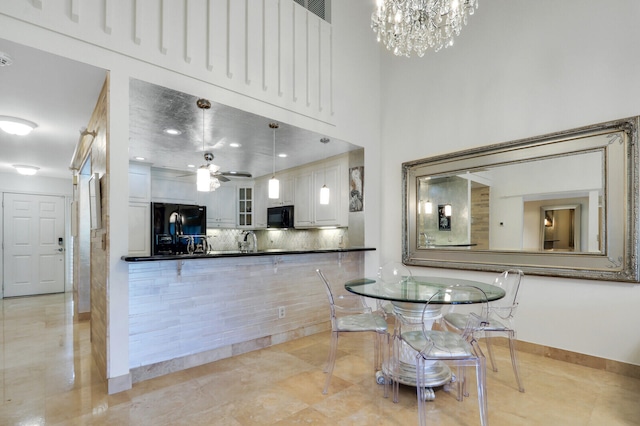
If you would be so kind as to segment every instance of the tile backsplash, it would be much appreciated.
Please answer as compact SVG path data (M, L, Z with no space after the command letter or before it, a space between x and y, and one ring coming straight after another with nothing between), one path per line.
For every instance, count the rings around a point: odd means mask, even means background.
M272 249L283 249L290 250L307 249L311 250L349 247L348 228L338 228L336 229L266 230L258 230L254 231L258 241L258 247L261 250ZM244 230L240 229L214 229L207 229L208 240L211 246L209 250L239 250L239 243L243 238L242 234Z

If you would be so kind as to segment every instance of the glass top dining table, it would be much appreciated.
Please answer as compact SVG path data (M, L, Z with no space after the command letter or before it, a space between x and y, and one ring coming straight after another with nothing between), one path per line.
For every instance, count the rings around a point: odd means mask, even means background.
M344 286L346 290L357 295L395 302L425 304L441 289L455 285L473 286L482 290L486 295L488 301L498 300L505 296L505 291L499 287L478 281L432 276L414 276L410 277L404 277L396 282L384 282L378 279L360 278L347 281ZM430 303L441 304L463 304L484 302L481 300L475 300L469 295L454 300L445 295L438 300L431 300Z
M480 303L497 300L505 296L505 291L499 287L478 281L432 276L410 276L391 282L368 278L360 278L347 281L344 285L346 290L358 295L392 302L394 314L399 314L413 323L419 321L432 322L441 317L441 307L444 305ZM402 373L393 378L404 385L416 386L415 351L402 341L398 350L399 365L398 370ZM432 387L444 385L452 380L451 370L442 362L432 362L425 366L424 377L427 399L431 400L436 397ZM455 292L460 296L453 299L452 294L438 291L454 285L473 286L482 290L486 295L486 300L481 296L476 299L478 292ZM376 374L377 383L384 383L384 375L381 371ZM389 371L389 359L383 362L383 371ZM431 298L438 292L438 299Z

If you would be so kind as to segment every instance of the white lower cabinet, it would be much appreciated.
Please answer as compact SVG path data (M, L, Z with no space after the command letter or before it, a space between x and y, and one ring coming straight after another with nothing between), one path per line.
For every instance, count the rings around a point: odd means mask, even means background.
M129 256L150 256L151 234L150 202L129 202L128 211L129 222L128 236L129 234L128 251Z
M229 182L223 184L213 192L198 192L198 205L206 206L207 227L216 228L236 228L236 210L237 190L235 185Z

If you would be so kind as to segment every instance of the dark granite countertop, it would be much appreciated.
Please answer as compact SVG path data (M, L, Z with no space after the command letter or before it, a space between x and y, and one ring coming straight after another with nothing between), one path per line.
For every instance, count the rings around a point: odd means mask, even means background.
M211 251L206 254L185 254L167 255L145 256L122 256L121 259L128 262L144 262L153 261L176 260L199 259L211 259L229 257L264 256L267 255L288 255L301 254L324 253L335 253L361 251L372 251L377 249L369 247L352 247L348 248L322 249L298 249L294 250L274 249L260 250L256 252L242 252L238 250L218 251Z

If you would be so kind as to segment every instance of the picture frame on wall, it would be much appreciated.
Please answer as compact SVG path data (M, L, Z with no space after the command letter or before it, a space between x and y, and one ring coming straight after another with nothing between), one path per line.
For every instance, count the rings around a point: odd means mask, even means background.
M451 231L451 205L438 205L438 227L439 231Z
M362 165L357 167L353 167L349 169L349 182L350 186L349 201L349 212L359 212L363 211L364 203L363 195L364 179L364 168Z

